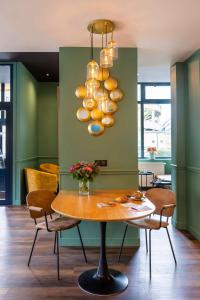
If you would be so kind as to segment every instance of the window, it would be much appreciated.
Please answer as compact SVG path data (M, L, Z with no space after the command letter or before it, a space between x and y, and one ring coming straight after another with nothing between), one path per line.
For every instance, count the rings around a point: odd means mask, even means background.
M149 157L147 150L148 147L156 147L157 152L156 153L156 157L171 157L171 91L169 83L139 83L138 86L138 154L139 158L144 158Z
M11 98L10 81L10 66L6 65L0 65L0 102L10 102Z

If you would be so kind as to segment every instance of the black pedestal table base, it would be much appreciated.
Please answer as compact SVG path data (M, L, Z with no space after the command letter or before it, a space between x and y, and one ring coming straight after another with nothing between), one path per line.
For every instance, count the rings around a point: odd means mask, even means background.
M99 264L98 268L86 271L81 274L78 280L78 285L79 283L80 288L87 292L98 295L107 295L119 293L126 289L128 285L128 278L122 273L116 270L108 269L107 261L106 256L106 247L105 243L106 231L106 222L100 222L101 234L101 242L100 251Z
M128 279L125 275L118 271L111 269L109 269L109 273L110 275L109 279L98 278L96 275L97 271L97 269L93 269L85 272L81 274L78 280L78 281L80 288L92 294L102 295L106 295L119 293L126 289L128 285Z

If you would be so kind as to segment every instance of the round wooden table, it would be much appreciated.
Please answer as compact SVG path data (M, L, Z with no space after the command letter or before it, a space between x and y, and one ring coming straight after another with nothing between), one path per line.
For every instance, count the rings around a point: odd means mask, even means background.
M52 204L52 209L58 213L65 216L82 220L92 221L96 221L100 222L101 235L100 254L98 268L86 271L79 276L78 283L81 289L93 294L104 295L115 294L123 291L128 285L128 278L122 273L116 270L110 269L108 267L106 255L106 245L105 241L106 233L106 226L107 222L116 221L124 221L142 218L149 215L154 212L155 206L147 199L144 201L136 201L130 200L130 202L138 205L138 210L135 210L124 207L118 203L111 207L105 207L101 208L96 205L99 203L107 203L120 196L132 194L130 189L128 190L98 190L88 196L80 196L77 191L62 191L57 195ZM145 210L140 209L139 207L142 203L146 206Z

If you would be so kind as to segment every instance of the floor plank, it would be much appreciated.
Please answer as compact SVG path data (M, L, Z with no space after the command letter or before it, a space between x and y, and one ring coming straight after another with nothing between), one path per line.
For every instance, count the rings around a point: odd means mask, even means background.
M78 288L77 283L77 278L81 272L90 268L96 267L98 260L98 249L94 248L90 248L86 249L89 262L87 266L84 262L80 248L71 248L61 247L60 253L61 267L61 280L57 282L56 267L56 257L52 254L54 235L49 233L41 232L32 260L31 267L27 268L27 261L34 234L34 225L25 207L0 207L0 300L7 300L68 299L96 299L97 297L85 293ZM139 249L125 248L120 265L116 263L119 249L116 248L108 249L108 258L110 267L120 270L127 274L129 281L129 285L126 291L119 295L106 297L102 299L149 300L200 300L200 242L196 241L189 233L170 228L170 231L176 254L178 263L178 267L175 267L170 248L165 231L152 232L152 282L149 281L148 266L148 258L145 251L144 232L141 232L141 246Z

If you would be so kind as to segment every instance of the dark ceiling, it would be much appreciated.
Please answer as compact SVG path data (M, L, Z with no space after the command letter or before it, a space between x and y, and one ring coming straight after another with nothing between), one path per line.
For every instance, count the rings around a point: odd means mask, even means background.
M59 80L59 53L57 52L0 52L0 62L11 61L18 61L23 63L32 74L38 81L47 82L58 82Z

